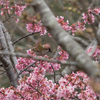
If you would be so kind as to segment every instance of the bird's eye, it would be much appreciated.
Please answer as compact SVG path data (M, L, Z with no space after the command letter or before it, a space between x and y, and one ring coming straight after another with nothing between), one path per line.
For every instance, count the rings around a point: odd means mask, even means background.
M53 52L52 51L49 47L49 52Z

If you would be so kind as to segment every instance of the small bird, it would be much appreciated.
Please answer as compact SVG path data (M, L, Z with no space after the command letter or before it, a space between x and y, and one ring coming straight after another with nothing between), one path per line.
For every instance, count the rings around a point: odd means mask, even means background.
M51 44L47 44L49 43L42 45L39 41L35 44L37 45L31 49L35 54L39 56L43 56L47 54L48 52L52 52L50 45Z

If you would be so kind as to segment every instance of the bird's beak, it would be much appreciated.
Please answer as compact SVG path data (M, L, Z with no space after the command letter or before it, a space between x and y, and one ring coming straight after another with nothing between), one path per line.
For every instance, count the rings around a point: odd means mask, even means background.
M49 52L53 53L52 52L52 51L49 47Z

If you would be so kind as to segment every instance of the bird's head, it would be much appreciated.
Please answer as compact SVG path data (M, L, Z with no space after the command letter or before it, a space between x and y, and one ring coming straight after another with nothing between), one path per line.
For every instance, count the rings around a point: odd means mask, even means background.
M48 44L44 44L43 47L45 49L49 51L50 52L52 52L50 45L51 44L46 43Z

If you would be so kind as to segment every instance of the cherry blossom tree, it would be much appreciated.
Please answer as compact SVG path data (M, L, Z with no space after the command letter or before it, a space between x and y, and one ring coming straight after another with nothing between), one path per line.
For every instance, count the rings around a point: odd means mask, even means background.
M91 4L87 7L82 0L76 2L71 0L67 0L73 5L77 6L78 10L83 12L81 15L81 20L78 21L70 25L68 19L66 22L63 16L59 16L55 17L47 5L43 0L27 0L24 2L15 2L7 0L0 0L1 10L1 19L5 16L5 20L0 22L0 57L1 65L3 69L3 73L2 74L6 72L11 84L8 88L3 88L5 87L0 88L0 100L56 100L99 100L100 98L100 71L100 64L99 66L100 60L100 17L99 19L100 11L100 7L93 7L94 0L92 0ZM56 51L53 57L49 57L48 55L38 55L31 49L27 50L26 53L15 52L14 47L16 43L29 36L36 34L37 32L42 36L47 34L51 38L53 38L56 42L58 46ZM15 20L16 26L19 21L21 15L23 15L27 31L30 33L18 39L11 43L11 38L8 31L5 27L4 23L10 20L11 18ZM88 38L87 40L76 36L76 32L85 32L88 26L91 26L94 36L92 39ZM36 51L39 52L42 50L48 50L37 40L31 37L36 44ZM27 12L22 12L29 6L31 6L37 14L36 16L28 16ZM95 21L96 22L98 26L95 25ZM84 45L85 49L81 46ZM57 1L61 2L60 0Z

